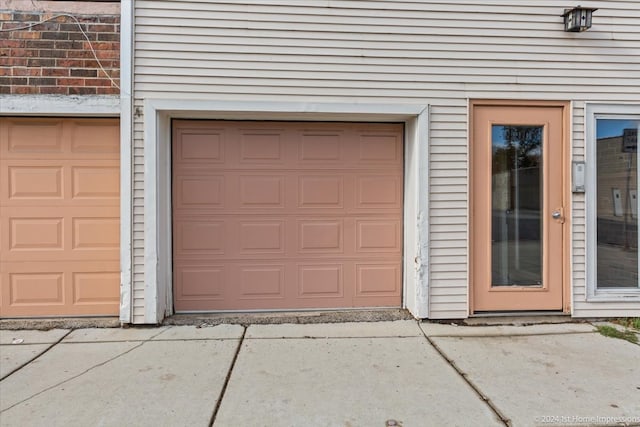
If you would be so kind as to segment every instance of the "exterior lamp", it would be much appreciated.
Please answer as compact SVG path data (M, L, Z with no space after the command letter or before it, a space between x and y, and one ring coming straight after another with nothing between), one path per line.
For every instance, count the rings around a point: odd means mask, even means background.
M564 22L564 32L580 32L585 31L591 27L592 23L592 13L598 9L594 8L589 8L578 6L571 9L565 9L563 14Z

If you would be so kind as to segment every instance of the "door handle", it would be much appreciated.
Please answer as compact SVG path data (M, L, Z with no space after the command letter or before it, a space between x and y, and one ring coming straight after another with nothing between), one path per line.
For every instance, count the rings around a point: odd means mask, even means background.
M558 220L560 223L564 223L564 215L563 208L559 208L552 212L552 215L551 215L554 220Z

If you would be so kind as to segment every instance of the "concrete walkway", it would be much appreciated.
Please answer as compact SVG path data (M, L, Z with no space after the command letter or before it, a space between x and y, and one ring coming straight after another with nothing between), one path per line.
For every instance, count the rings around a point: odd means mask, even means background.
M602 336L589 324L568 324L525 326L458 326L404 321L384 322L294 325L221 325L213 327L169 326L154 328L52 330L47 332L0 330L0 425L5 426L301 426L465 426L640 425L640 345Z

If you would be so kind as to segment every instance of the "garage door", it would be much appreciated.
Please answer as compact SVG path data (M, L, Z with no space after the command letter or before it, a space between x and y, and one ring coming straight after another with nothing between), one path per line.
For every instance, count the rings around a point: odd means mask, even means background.
M288 309L400 306L402 276L403 124L200 121L173 121L173 238L174 304L177 311Z
M0 308L2 317L73 315L114 315L118 314L119 298L119 126L117 119L1 118L0 123Z

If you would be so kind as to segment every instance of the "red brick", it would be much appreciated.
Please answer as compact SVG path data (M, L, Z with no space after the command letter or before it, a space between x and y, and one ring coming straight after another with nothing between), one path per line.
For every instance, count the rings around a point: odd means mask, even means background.
M28 82L28 84L38 86L56 85L56 79L51 77L29 77Z
M109 79L105 78L88 78L84 81L85 86L111 86L111 82Z
M66 51L62 50L52 49L49 49L45 50L40 50L39 53L40 58L41 57L56 58L65 58L66 56Z
M51 58L30 58L26 59L26 65L30 67L51 67L55 66L55 59Z
M25 41L25 45L27 48L34 49L53 49L55 45L53 40L30 40L29 41Z
M98 72L94 69L71 69L70 71L70 75L76 77L96 77Z
M54 42L54 48L57 49L73 49L76 42L67 40L58 40Z
M84 79L78 78L57 78L57 85L62 86L84 86Z
M55 64L59 67L84 67L85 65L85 61L81 59L57 59Z
M98 22L105 23L119 23L121 18L117 15L102 15L98 17Z
M97 91L95 87L70 87L69 90L69 94L86 95L98 94L97 93Z
M38 14L28 13L15 11L13 14L12 20L15 21L24 22L28 21L37 22L41 20L41 16Z
M10 94L11 92L11 88L9 86L1 85L0 86L0 94Z
M42 94L67 94L68 90L68 88L67 87L59 86L40 86L39 89L39 93Z
M3 47L8 48L21 48L25 46L25 41L23 40L7 40L3 42L2 43Z
M120 34L118 33L98 33L98 41L119 41L120 39Z
M41 38L48 40L68 40L69 38L69 34L71 33L59 31L53 31L51 32L41 32L42 36Z
M12 86L11 89L11 93L16 94L37 94L38 92L38 87L34 86Z
M67 68L53 68L47 67L42 69L42 75L45 76L62 76L64 77L69 76L69 69Z
M15 49L11 49L10 56L15 57L37 57L38 55L38 50L34 49L30 49L14 48Z
M107 50L105 51L112 50L119 50L119 42L92 42L91 44L96 51ZM90 43L85 41L84 44L84 49L89 49L91 48Z
M87 30L90 32L113 32L115 28L113 24L91 24L87 26L88 28Z
M0 57L0 66L4 65L5 66L23 66L27 65L27 61L28 62L26 58L20 58L4 57Z
M30 68L22 67L14 67L13 70L13 76L40 76L41 74L42 69L39 67Z
M79 32L80 30L78 26L75 22L70 22L68 23L61 23L59 27L60 32L61 31L70 32Z
M92 58L93 56L92 52L88 50L68 50L67 53L67 57L70 58Z
M17 39L40 39L42 34L42 33L35 31L17 31L12 33L14 38Z
M112 59L119 58L119 51L107 51L99 50L96 52L96 56L100 59Z
M114 94L116 95L120 93L120 91L118 88L114 87L98 87L97 90L97 94Z
M70 32L68 38L70 40L84 40L86 41L85 35L79 32ZM94 33L85 33L89 40L96 40L98 36Z
M98 69L98 72L97 77L102 78L110 77L115 79L120 77L120 70L118 69L106 69L107 73L106 75L104 71Z
M8 67L0 67L0 76L10 76L12 73L12 69Z
M100 62L104 68L108 70L111 69L119 69L120 65L119 60L115 60L101 59ZM99 68L97 61L93 60L86 60L84 66L86 68Z

